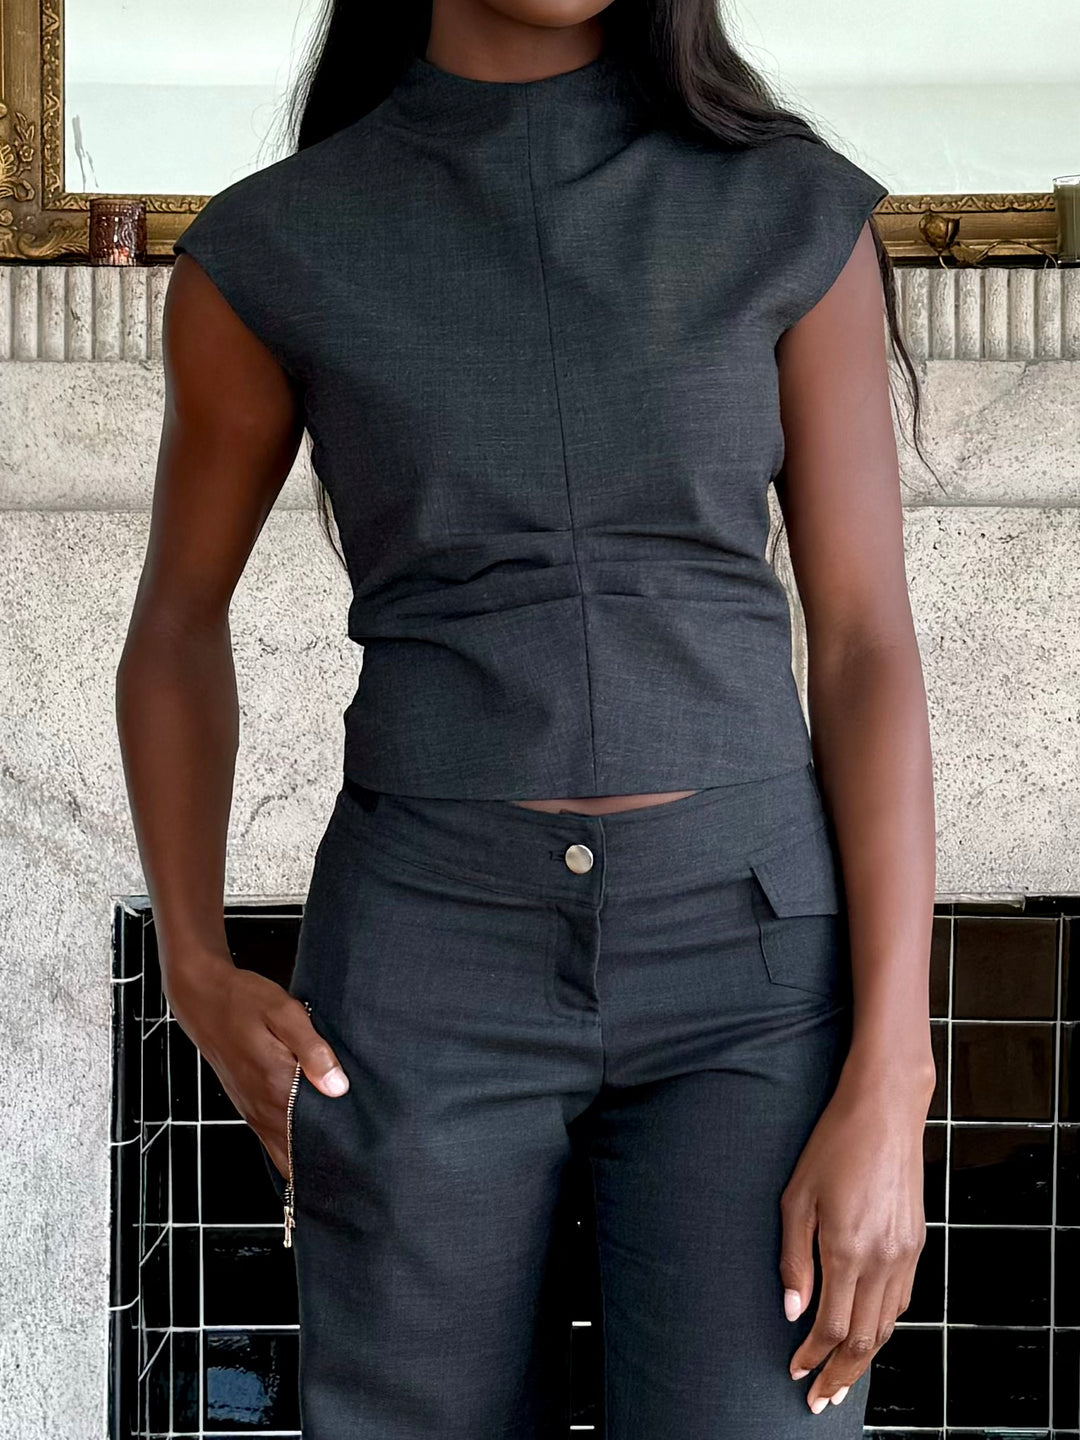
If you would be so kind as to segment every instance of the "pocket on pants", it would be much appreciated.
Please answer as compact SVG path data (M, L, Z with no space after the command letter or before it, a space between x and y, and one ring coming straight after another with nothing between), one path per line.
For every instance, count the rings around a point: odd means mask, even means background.
M752 898L762 958L770 982L824 996L832 995L847 982L846 914L842 885L828 827L824 824L786 839L750 858Z

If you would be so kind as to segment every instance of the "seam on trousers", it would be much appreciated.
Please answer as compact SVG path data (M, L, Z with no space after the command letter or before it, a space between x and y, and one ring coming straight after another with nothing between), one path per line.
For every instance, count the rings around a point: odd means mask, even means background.
M566 450L566 436L562 409L549 294L545 268L533 173L530 106L528 100L525 106L527 167L537 249L544 299L556 405L559 424L564 475L570 523L569 528L574 564L578 582L585 666L590 744L590 759L594 791L598 786L592 686L592 671L590 658L584 588L577 542L577 536Z

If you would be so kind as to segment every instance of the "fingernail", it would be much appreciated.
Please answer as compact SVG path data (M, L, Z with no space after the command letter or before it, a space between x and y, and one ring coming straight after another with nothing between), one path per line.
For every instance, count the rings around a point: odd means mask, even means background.
M349 1089L349 1081L343 1070L338 1066L325 1073L323 1080L324 1086L331 1095L342 1095Z
M802 1368L796 1370L790 1371L791 1377L795 1380L803 1378L810 1373L808 1368Z
M834 1393L831 1399L831 1403L838 1404L842 1402L849 1390L849 1385L844 1385Z
M791 1289L784 1289L784 1308L786 1316L789 1320L795 1320L801 1312L802 1304L799 1291Z
M810 1407L813 1413L820 1414L829 1402L826 1396L820 1395L812 1402Z

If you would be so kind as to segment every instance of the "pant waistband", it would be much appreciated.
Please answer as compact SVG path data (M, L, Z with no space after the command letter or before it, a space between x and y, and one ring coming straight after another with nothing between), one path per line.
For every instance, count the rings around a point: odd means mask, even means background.
M812 763L767 778L701 789L682 799L601 815L557 814L524 808L509 801L413 797L371 790L345 778L328 829L339 824L374 851L491 888L537 897L595 902L603 895L661 893L704 878L725 879L748 873L750 857L828 822Z

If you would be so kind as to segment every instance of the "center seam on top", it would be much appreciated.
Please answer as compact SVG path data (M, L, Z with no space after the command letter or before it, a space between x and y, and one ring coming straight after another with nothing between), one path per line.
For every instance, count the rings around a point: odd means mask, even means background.
M570 524L569 529L573 559L578 584L586 678L586 688L590 744L590 758L593 788L598 786L592 688L592 679L583 578L578 550L573 501L567 458L565 431L556 358L550 298L545 267L533 170L531 136L531 101L526 97L525 113L527 170L541 280L544 297L553 382L559 427L562 458Z

